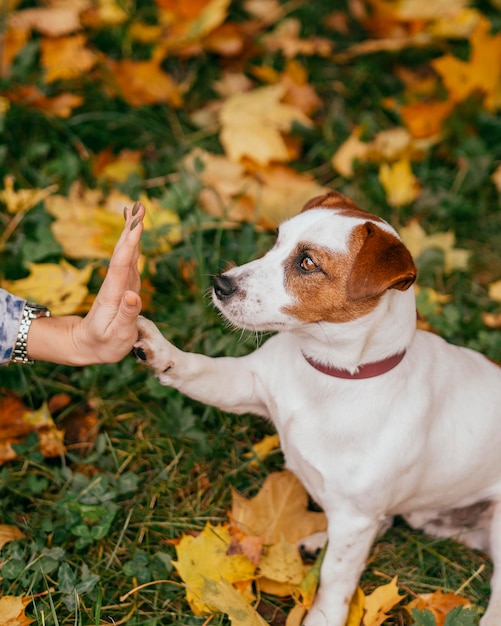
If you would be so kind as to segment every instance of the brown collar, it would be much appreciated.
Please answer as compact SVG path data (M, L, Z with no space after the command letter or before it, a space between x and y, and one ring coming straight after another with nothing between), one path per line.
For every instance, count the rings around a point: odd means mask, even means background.
M364 379L378 376L388 372L397 366L401 362L407 351L403 351L380 361L372 362L360 365L356 373L352 374L346 370L329 365L324 365L307 356L303 352L303 355L309 364L322 373L338 378L347 379Z

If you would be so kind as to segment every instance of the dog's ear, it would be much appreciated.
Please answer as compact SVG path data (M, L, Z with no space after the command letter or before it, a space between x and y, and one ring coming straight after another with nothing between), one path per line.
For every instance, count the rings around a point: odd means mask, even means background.
M371 222L367 222L359 227L356 235L366 237L355 259L350 272L347 285L347 294L350 299L355 301L377 296L389 289L407 290L415 281L417 272L414 262L408 250L399 239Z
M338 209L347 209L360 210L354 202L348 198L337 192L333 191L321 196L314 197L305 204L301 211L302 212L315 208Z

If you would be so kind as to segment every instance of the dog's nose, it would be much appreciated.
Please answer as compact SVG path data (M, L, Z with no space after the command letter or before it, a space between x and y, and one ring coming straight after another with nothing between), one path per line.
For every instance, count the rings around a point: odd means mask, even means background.
M222 274L214 277L214 292L216 296L219 300L223 300L231 297L237 290L235 285L231 278Z

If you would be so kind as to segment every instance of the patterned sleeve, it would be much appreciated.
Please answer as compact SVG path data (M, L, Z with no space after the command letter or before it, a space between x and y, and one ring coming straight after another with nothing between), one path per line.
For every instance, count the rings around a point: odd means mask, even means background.
M9 364L16 341L19 327L25 303L24 299L15 296L0 288L0 366Z

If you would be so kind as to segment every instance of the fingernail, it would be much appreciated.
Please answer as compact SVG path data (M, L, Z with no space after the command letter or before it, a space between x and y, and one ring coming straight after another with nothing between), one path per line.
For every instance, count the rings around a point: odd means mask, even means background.
M135 218L131 224L130 229L130 231L134 230L136 226L137 226L140 221L140 218Z
M139 210L140 206L141 206L140 202L136 202L133 206L132 211L132 216L135 216Z
M124 207L123 212L124 219L127 220L127 207Z

